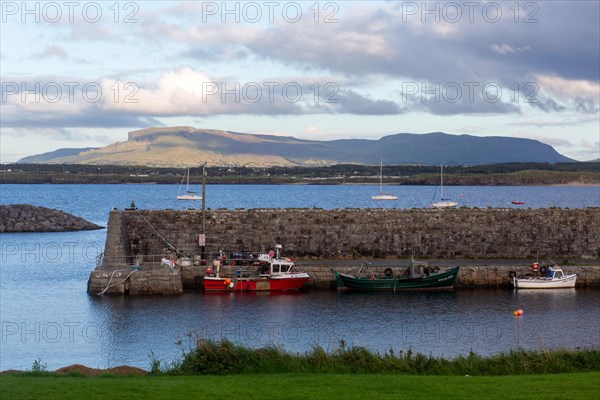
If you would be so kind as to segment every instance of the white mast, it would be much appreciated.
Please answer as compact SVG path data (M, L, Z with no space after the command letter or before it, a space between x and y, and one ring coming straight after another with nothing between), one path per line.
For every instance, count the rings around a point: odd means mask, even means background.
M380 191L383 196L382 181L382 170L383 166L382 162L382 158L381 157L380 168Z
M187 182L186 187L188 194L189 192L189 167L187 169Z
M441 199L443 202L444 198L444 194L443 189L444 191L443 184L443 165L440 165L440 170L441 188Z

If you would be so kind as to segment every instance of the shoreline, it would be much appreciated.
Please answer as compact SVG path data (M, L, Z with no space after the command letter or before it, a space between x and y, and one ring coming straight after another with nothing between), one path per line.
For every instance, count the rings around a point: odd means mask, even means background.
M379 183L361 182L333 182L333 178L331 183L325 180L316 182L218 182L207 182L207 186L216 185L246 185L269 186L366 186L379 186ZM74 183L60 182L0 182L0 186L5 185L107 185L165 185L178 186L177 182L154 182L78 182ZM570 183L527 184L516 185L512 184L474 184L468 185L444 184L448 187L596 187L600 188L600 183L568 182ZM401 183L397 184L389 183L385 183L381 186L388 187L406 187L417 186L434 187L439 186L436 184L413 184Z
M69 376L74 377L121 377L146 376L150 377L173 376L255 375L261 373L304 373L387 374L420 375L424 373L431 375L463 375L467 373L486 375L539 374L565 372L555 362L555 358L562 358L564 362L571 365L570 372L596 372L593 364L583 365L571 356L583 353L587 354L596 364L600 363L600 350L597 345L569 348L514 350L509 353L502 352L485 356L472 352L468 356L471 360L468 365L463 362L466 355L449 356L435 356L411 351L395 353L390 351L383 352L373 351L362 345L347 345L342 337L337 347L326 351L317 345L302 352L289 352L281 349L264 357L265 350L270 350L270 346L254 348L238 344L228 339L211 340L197 337L196 346L183 352L181 362L163 366L160 359L152 358L149 369L128 365L122 365L106 368L89 367L82 364L73 364L50 371L42 360L36 358L30 370L21 370L11 369L0 371L0 376L47 377ZM513 361L508 369L497 368L506 366L506 357ZM303 361L303 366L299 372L297 363L290 359ZM272 370L272 361L277 361L277 370ZM371 356L362 358L354 357L358 354ZM428 360L429 364L421 362L424 357ZM212 354L208 360L203 354ZM546 368L539 368L540 361ZM240 356L231 358L232 354ZM228 368L223 370L225 363Z

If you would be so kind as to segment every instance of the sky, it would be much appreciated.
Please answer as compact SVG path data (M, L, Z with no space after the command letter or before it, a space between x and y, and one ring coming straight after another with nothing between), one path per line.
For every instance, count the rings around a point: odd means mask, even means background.
M127 139L127 132L148 127L178 125L317 140L348 138L377 139L389 134L441 132L482 136L503 136L535 139L554 147L559 153L579 161L600 158L600 2L594 1L464 1L448 2L396 1L376 2L344 1L171 2L1 1L0 70L1 83L0 162L14 162L22 157L66 147L98 147Z

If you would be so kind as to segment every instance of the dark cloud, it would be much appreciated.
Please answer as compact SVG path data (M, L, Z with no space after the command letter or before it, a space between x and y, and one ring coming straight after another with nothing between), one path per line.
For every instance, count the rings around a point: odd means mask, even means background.
M337 95L339 102L339 108L336 110L341 113L347 113L361 115L381 115L398 114L402 112L402 111L398 104L392 101L384 100L373 100L367 97L361 95L351 90L342 90Z
M564 2L510 3L503 3L502 16L498 22L491 22L482 17L481 5L476 10L472 24L468 20L468 9L463 5L461 19L455 23L447 22L453 18L445 13L437 23L430 16L424 24L420 15L412 16L405 21L400 11L389 8L375 10L365 8L365 12L346 15L337 24L322 24L316 30L313 22L304 20L297 24L281 23L248 36L223 32L223 27L204 26L205 31L218 30L222 33L202 36L212 41L196 43L191 35L188 43L192 48L187 55L220 58L243 47L250 53L287 64L294 63L303 68L309 66L350 75L384 74L394 77L447 81L464 80L520 80L538 73L555 74L565 78L598 81L598 71L600 67L598 41L599 32L598 17L600 11L598 2ZM519 21L515 23L514 8L517 3L522 9ZM183 25L172 37L182 38L186 29ZM242 51L240 56L247 57L248 53Z
M530 105L535 108L537 108L547 113L552 112L561 112L566 110L566 107L557 103L553 98L545 97L537 97L536 101L528 103Z
M585 113L598 112L598 100L583 95L575 98L561 95L559 91L536 96L536 102L526 102L531 93L525 86L541 75L599 83L600 58L598 17L600 6L598 2L494 2L502 5L502 18L493 23L482 16L483 2L476 7L473 22L469 22L469 11L465 2L456 2L462 14L460 21L452 22L453 13L443 14L437 23L431 15L422 23L422 14L403 15L405 3L387 3L378 9L364 3L353 3L340 15L338 23L317 25L308 17L297 23L276 22L265 26L257 24L197 24L201 7L194 3L183 3L172 7L162 14L144 15L142 22L128 28L126 40L140 37L163 46L175 43L173 55L209 63L267 59L284 66L343 78L347 85L338 84L337 90L314 92L311 82L299 82L303 95L302 101L294 101L277 90L274 96L263 91L259 101L238 101L230 96L207 107L153 108L144 109L142 103L136 115L125 115L123 110L112 111L97 109L81 111L81 115L55 115L51 113L8 119L10 124L53 124L60 126L148 126L157 124L156 116L221 115L296 115L316 113L346 113L360 115L391 115L414 111L428 112L439 115L520 113L524 104L548 113L569 110ZM466 85L477 85L476 96L471 100L465 92L458 98L445 92L437 99L419 95L408 98L402 88L389 88L389 93L396 93L396 97L381 99L366 95L371 87L381 88L387 79L393 82L411 81L420 87L453 84L465 89ZM481 88L488 84L498 84L503 93L498 102L482 96ZM50 56L67 55L62 48L48 46L45 51ZM445 7L448 3L413 2L419 7ZM513 12L515 5L522 8L517 21ZM279 78L277 82L294 82L293 78ZM140 89L152 86L139 81ZM136 75L134 70L119 75ZM99 37L114 38L114 32L105 36ZM81 27L72 27L75 33ZM162 93L155 91L158 99Z

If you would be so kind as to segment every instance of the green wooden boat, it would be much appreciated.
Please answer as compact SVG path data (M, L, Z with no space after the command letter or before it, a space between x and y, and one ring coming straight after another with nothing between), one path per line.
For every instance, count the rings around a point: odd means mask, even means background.
M364 274L357 276L339 272L335 272L338 290L357 290L361 291L374 290L436 290L453 289L456 282L460 267L455 267L442 271L435 269L431 269L421 264L417 266L411 266L409 270L409 274L405 276L391 276L391 269L386 269L386 276L382 277L376 276L372 274Z

